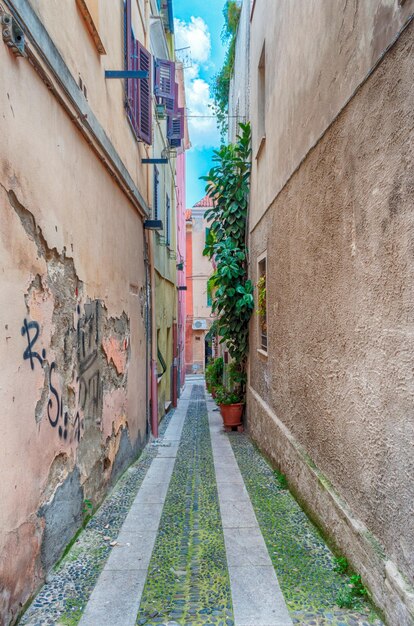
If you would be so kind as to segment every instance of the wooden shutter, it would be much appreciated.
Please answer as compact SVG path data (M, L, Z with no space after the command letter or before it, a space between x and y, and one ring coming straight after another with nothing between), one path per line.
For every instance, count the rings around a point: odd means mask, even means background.
M178 108L176 112L168 115L167 122L167 137L171 146L174 147L180 147L182 140L184 136L184 108Z
M132 31L131 4L131 0L126 0L125 5L125 21L124 19L125 27L124 35L125 57L125 70L133 70L133 35ZM128 104L130 104L132 97L132 80L126 80L127 92Z
M155 66L155 96L162 98L174 98L175 90L175 64L174 62L162 59L156 59Z
M152 144L152 112L151 89L151 55L140 42L137 41L137 52L138 70L144 71L148 71L148 78L146 79L137 80L138 86L138 137L148 144Z
M138 139L141 139L149 145L152 141L152 113L151 90L151 55L140 42L135 39L132 28L131 11L131 0L125 0L125 66L127 70L148 71L148 79L127 79L126 84L127 98L126 107L128 116L134 133Z
M164 101L166 105L166 110L168 114L172 114L176 112L177 111L178 103L178 84L174 82L174 91L172 96L167 98L163 98Z

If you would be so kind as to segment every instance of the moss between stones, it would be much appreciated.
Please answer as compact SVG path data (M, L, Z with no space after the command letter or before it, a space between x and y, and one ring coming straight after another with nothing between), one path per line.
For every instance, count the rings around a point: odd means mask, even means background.
M340 624L349 625L369 623L368 618L372 611L369 603L361 601L361 607L356 610L342 610L336 604L338 594L348 591L349 579L335 571L335 562L334 557L318 530L307 517L291 494L280 486L278 477L257 449L245 435L231 433L229 437L252 503L284 596L295 623L306 624ZM375 616L376 624L382 623Z
M202 386L194 386L175 465L167 495L137 619L137 624L151 626L171 621L194 626L209 624L214 625L233 626L233 616L229 581L209 430L207 411Z

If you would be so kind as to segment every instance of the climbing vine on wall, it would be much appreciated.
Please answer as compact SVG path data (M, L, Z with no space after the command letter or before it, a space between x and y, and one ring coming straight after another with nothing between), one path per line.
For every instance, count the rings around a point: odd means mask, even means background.
M206 190L209 196L214 199L214 206L205 212L205 216L210 224L210 230L203 253L215 262L216 269L213 279L214 285L212 311L217 317L217 328L239 370L245 371L248 348L248 325L254 306L252 282L248 278L248 252L246 244L246 234L250 173L250 147L251 133L249 124L239 124L240 131L235 144L224 146L214 152L214 166L203 179L207 181Z
M222 68L214 77L212 83L213 104L212 107L217 119L217 124L223 138L227 132L228 118L228 103L230 83L234 67L236 39L241 10L240 2L236 0L226 0L223 10L224 24L221 35L223 44L227 44L227 50Z

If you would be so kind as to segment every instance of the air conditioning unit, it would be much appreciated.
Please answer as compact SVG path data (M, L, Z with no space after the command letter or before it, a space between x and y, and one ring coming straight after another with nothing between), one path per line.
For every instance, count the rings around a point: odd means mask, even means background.
M207 320L205 319L194 319L193 322L192 328L195 330L207 330Z

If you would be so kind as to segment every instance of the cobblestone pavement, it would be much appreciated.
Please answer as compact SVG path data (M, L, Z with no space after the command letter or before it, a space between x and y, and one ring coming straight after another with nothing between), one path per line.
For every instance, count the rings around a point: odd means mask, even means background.
M294 623L306 626L365 626L382 624L368 603L362 600L357 601L354 609L341 609L337 604L337 597L349 591L349 578L336 572L334 556L317 530L307 517L288 490L280 485L280 479L246 434L230 433L230 441L253 506L285 599Z
M139 458L124 474L65 556L48 577L48 582L44 585L19 623L22 626L77 626L85 606L112 549L111 542L115 541L126 516L150 466L157 453L157 442L146 447ZM165 431L173 414L171 411L164 419L160 428L160 438Z
M203 381L191 380L192 392L174 468L166 498L136 622L137 626L234 626L231 593L218 498ZM229 439L254 509L263 536L294 624L306 626L382 626L381 622L368 603L362 600L351 609L342 609L337 605L338 596L349 590L349 578L335 571L335 559L323 539L268 463L245 434L231 433ZM157 443L147 446L139 459L124 475L57 567L20 622L24 626L76 626L110 552L133 501L157 452ZM160 442L171 418L172 413L163 421L160 431Z
M233 620L230 589L214 469L206 405L202 385L194 385L175 466L166 500L142 598L137 624L152 626L168 623L177 623L192 626L233 626Z

